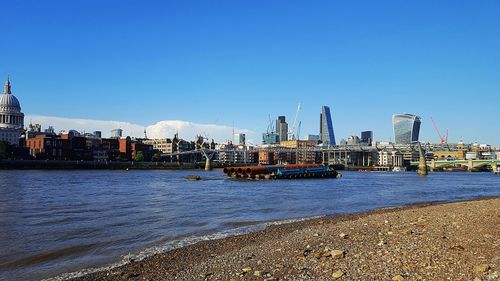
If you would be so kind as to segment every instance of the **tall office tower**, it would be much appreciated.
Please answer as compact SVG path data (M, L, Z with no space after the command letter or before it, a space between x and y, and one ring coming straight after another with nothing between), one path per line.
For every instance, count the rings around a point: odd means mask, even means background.
M276 121L276 133L278 134L279 138L280 141L284 141L288 140L288 125L285 120L285 116L279 116Z
M330 108L327 106L323 106L320 115L320 134L319 134L321 142L326 145L336 145L335 137L333 127L333 125L330 112Z
M238 145L245 145L246 141L246 134L238 133L236 134L234 134L237 146Z
M392 116L395 144L409 144L413 142L418 142L419 138L419 134L421 122L421 118L418 116L410 114L395 114Z
M367 144L367 145L371 146L373 139L373 131L362 131L361 134L361 141L363 144Z

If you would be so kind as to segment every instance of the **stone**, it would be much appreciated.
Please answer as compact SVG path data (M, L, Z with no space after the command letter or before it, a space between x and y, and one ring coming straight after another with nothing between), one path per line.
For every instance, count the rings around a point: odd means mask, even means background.
M261 276L261 271L254 271L254 274L252 275L259 277Z
M321 259L322 255L323 257L322 253L315 253L314 256L316 259Z
M335 259L339 259L344 257L345 253L344 251L340 250L333 250L331 253L332 257Z
M477 274L482 274L487 272L490 268L490 266L486 264L482 264L480 265L476 265L474 268L474 272Z
M398 275L393 276L391 280L396 281L404 281L405 279L404 277L398 274Z
M340 238L345 239L349 236L347 235L349 234L341 233L339 235Z
M244 273L248 273L248 272L252 271L252 268L250 267L246 267L242 269L243 274Z
M332 273L332 277L333 279L337 279L341 278L344 274L341 270L338 270Z

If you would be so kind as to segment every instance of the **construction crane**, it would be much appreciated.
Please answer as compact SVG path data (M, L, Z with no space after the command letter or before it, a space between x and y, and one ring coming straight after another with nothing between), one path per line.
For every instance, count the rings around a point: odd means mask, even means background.
M296 137L297 140L300 140L301 123L301 121L299 121L297 132Z
M296 132L298 116L301 109L301 103L299 102L296 110L294 119L292 127L289 133L288 132L290 140L295 140L296 138L295 132Z
M430 118L433 124L433 126L435 130L438 135L440 140L440 144L447 144L448 134L448 130L446 130L446 134L445 135L441 135L441 134L433 118L431 116Z
M267 132L268 134L271 133L275 133L275 131L274 124L272 120L271 115L268 115L269 120L269 124L267 128Z

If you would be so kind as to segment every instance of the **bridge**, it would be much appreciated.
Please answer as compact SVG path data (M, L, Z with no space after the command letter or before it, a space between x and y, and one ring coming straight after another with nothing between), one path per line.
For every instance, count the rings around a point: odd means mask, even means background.
M498 167L500 167L500 160L485 159L483 160L462 160L457 159L453 160L431 160L426 162L428 167L432 170L439 168L451 166L463 166L467 167L469 171L475 168L479 168L488 166L492 168L493 171L497 171ZM418 162L411 162L412 165L418 165Z

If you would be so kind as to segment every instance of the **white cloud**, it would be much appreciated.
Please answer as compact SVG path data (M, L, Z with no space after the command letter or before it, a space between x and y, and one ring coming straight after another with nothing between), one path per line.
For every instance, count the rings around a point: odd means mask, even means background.
M119 128L123 129L123 134L133 137L143 137L145 128L148 138L172 138L177 131L180 137L187 140L194 140L196 135L205 135L210 139L214 138L216 142L223 142L232 138L233 128L229 126L210 124L200 124L187 121L177 120L166 120L160 121L154 124L145 126L121 121L115 121L67 118L49 116L35 115L26 115L25 120L34 124L40 124L43 130L52 125L56 131L75 129L80 132L86 132L101 131L104 137L109 137L111 130ZM247 140L252 141L254 133L248 129L234 128L234 133L243 133L247 134Z

